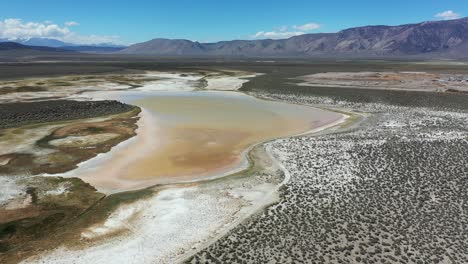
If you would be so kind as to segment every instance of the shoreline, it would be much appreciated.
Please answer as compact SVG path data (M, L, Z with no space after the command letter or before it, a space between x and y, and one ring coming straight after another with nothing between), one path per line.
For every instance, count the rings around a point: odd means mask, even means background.
M71 220L41 222L42 216L29 218L23 213L19 214L22 220L10 223L21 228L23 221L38 223L38 235L27 230L15 236L21 240L6 240L7 249L0 257L8 263L88 263L93 262L174 263L236 262L283 262L313 259L346 263L366 259L372 262L463 260L463 237L446 235L463 233L462 195L468 147L466 137L468 116L466 108L466 96L447 93L328 87L304 87L293 82L297 76L319 72L381 70L397 71L396 64L349 64L320 62L291 68L291 64L255 67L234 64L234 68L267 72L267 76L252 79L238 91L260 99L310 106L343 114L348 117L303 133L253 144L245 154L248 161L247 169L221 178L189 184L179 184L151 187L137 191L106 196L102 199L79 178L37 177L6 186L6 199L18 199L10 204L17 206L23 201L30 202L36 194L40 195L38 200L56 213L56 207L73 216L68 203L75 197L96 203L91 205L79 203L82 209ZM465 68L436 68L433 72L452 71L465 74ZM134 137L117 144L110 151L136 141ZM184 72L202 67L188 63L181 66ZM428 67L405 66L404 70L427 71ZM19 198L18 194L27 188L37 188L32 195L27 193ZM221 64L214 64L213 69L219 69ZM155 66L160 70L167 66Z
M179 184L202 183L217 180L235 175L249 170L253 164L249 159L249 155L252 149L258 146L278 139L294 137L311 134L318 132L337 125L347 120L350 116L341 112L337 112L330 109L325 109L308 105L292 104L313 109L317 109L330 112L334 112L340 115L339 119L325 120L321 120L322 124L300 133L272 138L257 142L242 151L239 156L239 161L223 168L219 168L211 172L205 174L193 176L182 176L175 180L170 177L163 177L155 179L155 183L150 183L151 180L136 180L129 180L116 178L112 178L116 187L116 189L106 189L99 186L98 182L107 182L101 175L99 180L91 175L100 172L100 175L111 173L103 167L109 167L110 163L115 163L109 168L112 170L119 168L123 168L128 164L143 154L155 148L154 143L158 140L154 138L154 131L157 134L158 127L148 110L143 109L139 115L138 128L136 131L136 136L113 147L110 151L78 165L77 169L65 173L61 175L49 175L52 176L77 177L91 184L100 191L109 194L125 191L136 191L147 188ZM273 100L255 96L241 91L212 91L218 93L226 93L242 94L260 100L289 104L292 103ZM117 187L119 181L124 184L127 182L134 185L127 188L123 189ZM80 176L83 170L85 172L85 176ZM119 99L118 93L115 100ZM210 91L198 91L205 93ZM154 142L149 145L148 142ZM117 166L114 165L117 160Z
M133 144L142 144L140 131L143 127L148 125L142 124L143 123L152 121L145 118L147 114L145 109L140 108L142 109L138 115L137 128L135 131L135 136L123 141L112 147L109 151L104 153L100 153L94 157L90 159L81 162L77 164L75 169L63 173L57 174L48 174L42 176L52 177L79 178L85 182L89 183L94 187L98 189L98 191L107 195L113 194L121 192L142 190L150 187L147 186L130 190L112 191L104 189L100 189L93 185L89 179L93 180L92 174L97 172L102 169L101 166L105 163L111 162L115 154L119 155L119 152ZM146 131L145 138L148 139L148 131ZM145 153L144 152L139 154L141 155ZM85 177L79 176L81 174ZM122 154L120 152L120 157Z
M304 245L304 252L296 260L325 258L324 259L347 263L355 261L357 245L369 243L368 237L375 237L375 241L364 249L359 255L362 259L370 259L375 262L410 259L433 259L437 255L442 262L441 255L446 258L454 256L463 257L463 251L447 251L444 243L431 239L433 234L440 238L449 239L460 248L464 240L460 237L446 237L447 229L458 234L461 230L462 218L452 217L452 213L461 216L463 211L449 209L459 207L462 202L458 193L463 189L457 188L452 192L445 192L455 182L464 182L455 164L465 164L466 140L463 136L466 132L466 126L460 127L459 123L466 124L467 115L456 112L441 112L437 109L404 108L382 103L379 107L359 101L343 104L312 96L293 96L285 94L274 98L309 104L321 103L322 107L335 107L355 109L357 116L352 118L340 128L318 132L321 136L304 140L300 138L280 141L272 146L278 151L280 160L290 171L293 177L285 187L280 206L272 206L259 215L239 226L205 250L188 259L187 263L196 263L210 260L243 262L253 260L260 262L271 260L287 263L289 254L297 249L295 241ZM432 192L422 207L420 197L414 197L414 190L421 184L422 170L424 174L423 183ZM401 227L401 221L417 222L429 219L426 226ZM375 254L374 249L377 245L390 254ZM398 248L411 245L413 252L399 252ZM440 167L452 168L441 178ZM358 224L344 229L342 222ZM446 134L447 128L457 131L455 135ZM407 208L409 214L399 214L402 207ZM428 157L435 162L433 167L427 165ZM427 127L428 123L437 122L436 127ZM434 215L433 206L442 209ZM444 159L449 153L455 158L449 160ZM439 205L443 199L447 207ZM373 223L373 229L369 229L369 222ZM356 215L365 217L357 220ZM336 237L347 237L342 240Z
M135 188L136 191L158 187L172 189L176 191L184 185L195 183L199 184L213 182L220 180L223 182L238 181L233 177L246 172L251 179L253 175L249 170L252 169L259 160L254 156L252 151L257 147L264 149L264 153L268 159L281 169L284 176L280 184L268 184L267 187L256 186L255 188L267 188L262 190L262 196L253 199L254 204L245 204L240 207L239 216L236 215L231 222L227 222L216 229L205 229L210 234L199 238L202 241L208 239L197 246L196 250L176 258L178 262L190 257L213 243L250 217L278 200L279 188L289 180L289 173L279 162L267 148L268 143L284 138L296 137L304 135L314 134L338 125L344 122L348 119L347 115L340 113L340 117L331 121L297 134L272 138L251 145L242 152L240 165L221 174L216 173L213 177L202 179L197 179L189 181L163 184L156 184L152 186L143 186L140 188ZM124 141L112 147L109 152L100 154L93 158L78 164L78 168L86 169L87 166L100 166L102 161L101 159L112 160L112 152L119 149L124 148L130 144L134 144L144 133L149 134L149 125L144 121L149 121L144 117L146 109L142 109L139 122L143 122L142 126L138 125L136 132L136 136ZM261 100L266 99L240 91L231 91L234 93L239 93ZM112 237L103 239L101 243L107 243L104 241L114 241L114 239L119 237ZM220 220L224 222L231 217L223 216ZM49 255L45 252L36 256L40 257ZM289 104L291 103L278 100L269 100ZM186 245L181 245L181 250L187 250ZM52 174L47 176L58 177L63 175ZM316 109L321 109L309 105L304 106ZM78 177L86 182L90 182L84 178ZM148 145L142 142L142 146ZM74 170L65 173L72 173ZM70 175L72 178L77 176ZM155 198L160 197L156 194ZM329 111L331 109L322 109ZM242 198L248 200L251 198Z
M348 116L343 115L343 117L338 120L321 127L315 128L300 134L284 137L280 137L255 144L246 150L248 158L253 149L258 147L263 149L269 160L283 172L283 180L272 190L260 201L259 201L240 217L224 227L222 231L217 234L208 241L206 241L199 247L176 258L175 263L183 263L191 257L208 247L215 242L229 233L232 229L241 224L252 216L260 212L265 208L277 202L279 197L274 197L275 194L279 195L278 190L284 185L288 183L291 177L290 173L282 163L276 158L271 149L271 145L274 141L286 138L306 136L317 136L317 133L338 126L348 120ZM245 169L226 176L225 177L233 176L248 170L253 167L256 161L249 162L249 167ZM221 177L217 179L223 178Z

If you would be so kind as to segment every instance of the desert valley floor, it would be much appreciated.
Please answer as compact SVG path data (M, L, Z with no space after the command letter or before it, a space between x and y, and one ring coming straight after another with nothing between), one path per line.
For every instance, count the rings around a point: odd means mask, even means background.
M463 62L341 61L221 61L168 59L157 61L131 59L127 61L95 62L91 61L0 63L0 243L0 263L468 263L468 231L468 64Z

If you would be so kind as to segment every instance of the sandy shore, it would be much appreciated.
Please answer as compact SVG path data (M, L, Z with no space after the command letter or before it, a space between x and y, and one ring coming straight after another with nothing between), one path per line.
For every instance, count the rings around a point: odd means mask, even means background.
M132 181L128 181L124 179L118 179L110 177L119 171L124 170L128 163L145 156L153 150L158 147L159 143L157 139L158 127L155 123L153 118L149 117L149 113L143 109L139 115L140 118L137 123L138 127L136 131L136 136L113 147L109 152L100 154L94 158L80 163L76 169L60 174L54 174L48 176L78 177L89 183L101 192L109 194L121 191L118 186L130 186L128 190L132 189L134 190L141 189L148 186L148 184Z
M203 89L208 90L212 90L231 91L235 91L241 88L244 83L248 82L250 78L253 78L263 74L257 73L252 74L250 73L239 73L235 76L214 76L205 78L207 82L207 86Z

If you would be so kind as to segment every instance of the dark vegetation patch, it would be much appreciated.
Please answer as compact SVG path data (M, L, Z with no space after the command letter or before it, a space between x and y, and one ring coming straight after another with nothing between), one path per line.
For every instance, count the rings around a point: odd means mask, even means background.
M23 103L14 103L0 104L0 128L9 128L32 124L80 119L123 113L134 109L136 107L116 101L105 100L107 101L84 101L62 100L54 100L52 101L43 101Z
M9 219L1 219L0 224L0 263L17 263L44 250L51 249L64 244L71 247L78 246L82 242L81 233L84 229L92 225L103 221L120 205L148 197L153 194L153 190L149 189L114 194L107 196L98 192L90 185L77 178L45 177L36 177L27 180L26 184L30 186L28 195L32 195L36 197L30 205L21 209L0 209L0 214L9 214ZM64 183L67 187L67 193L58 195L46 195L45 191L58 189Z
M0 159L4 160L8 160L7 164L0 166L0 175L35 175L43 173L53 174L54 173L62 173L75 168L81 162L89 159L101 153L107 152L115 145L136 135L135 131L137 127L136 123L138 120L137 116L140 111L138 107L127 113L121 114L109 120L94 122L78 122L66 124L56 129L50 134L42 138L35 142L36 148L50 150L39 155L20 153L9 153L4 155L0 155ZM116 134L116 137L84 147L77 145L56 146L49 144L50 141L65 138L71 136L81 136L98 135L102 133L109 133Z
M336 100L344 100L349 102L370 103L381 103L400 106L427 107L443 109L466 109L466 105L468 100L468 94L458 93L441 93L414 91L402 91L392 90L351 88L298 86L297 84L303 81L292 79L293 78L310 74L328 72L346 72L369 71L422 71L444 73L451 73L466 74L468 66L450 66L409 64L365 62L339 63L331 64L327 63L315 65L290 67L286 66L256 67L251 67L252 70L267 70L268 74L259 76L244 84L240 91L251 92L277 93L301 96L310 96L328 98Z

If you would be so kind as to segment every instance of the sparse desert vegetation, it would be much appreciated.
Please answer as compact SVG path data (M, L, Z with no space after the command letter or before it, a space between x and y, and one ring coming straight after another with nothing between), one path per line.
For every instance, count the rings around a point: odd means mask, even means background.
M464 263L468 261L466 249L467 241L467 200L468 164L465 157L468 153L468 114L467 109L449 111L435 108L419 108L376 103L360 102L356 100L342 100L332 97L314 96L312 91L310 95L256 93L260 96L297 103L352 110L365 116L360 126L344 127L316 136L307 136L277 140L270 145L276 156L291 173L291 178L281 190L281 201L236 228L231 233L189 259L188 263L413 263Z

